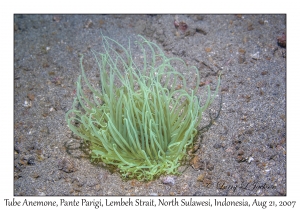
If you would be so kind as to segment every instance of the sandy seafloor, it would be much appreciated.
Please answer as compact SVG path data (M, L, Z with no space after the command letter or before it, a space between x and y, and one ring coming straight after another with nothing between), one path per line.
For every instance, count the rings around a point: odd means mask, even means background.
M278 44L278 39L286 30L286 15L178 15L170 15L14 15L14 196L105 195L144 195L148 196L163 195L172 196L187 195L191 196L212 195L268 195L279 196L286 195L286 49ZM199 127L205 126L209 121L208 112L214 114L218 109L222 93L222 107L219 117L206 133L201 134L201 146L185 171L179 176L168 175L175 183L164 183L166 175L147 183L134 180L124 181L117 172L111 173L100 164L92 164L84 152L79 149L80 140L74 137L67 126L65 115L72 105L78 77L81 73L78 55L85 54L84 63L89 79L93 82L98 82L97 67L90 50L101 51L102 35L105 35L128 47L128 40L136 41L138 33L158 44L168 56L180 57L189 65L194 65L200 70L201 78L199 95L205 95L205 84L209 84L214 88L217 81L217 73L223 72L221 90L210 110L206 111L203 121ZM175 28L174 20L181 22L182 27Z

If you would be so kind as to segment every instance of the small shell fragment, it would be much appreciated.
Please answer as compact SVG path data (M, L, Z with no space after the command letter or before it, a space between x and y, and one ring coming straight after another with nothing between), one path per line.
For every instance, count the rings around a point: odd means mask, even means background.
M29 109L32 105L31 101L29 101L29 102L25 100L23 106L25 107L29 107Z
M173 177L169 176L166 177L165 176L162 180L163 185L164 184L173 185L175 184L175 179Z
M253 157L249 157L248 162L249 163L250 163L255 159Z

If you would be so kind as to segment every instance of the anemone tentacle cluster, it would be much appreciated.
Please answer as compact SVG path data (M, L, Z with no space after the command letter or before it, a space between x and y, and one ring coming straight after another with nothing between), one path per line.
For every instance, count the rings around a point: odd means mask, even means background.
M73 103L72 109L67 112L66 117L69 128L77 135L90 143L91 155L92 160L98 160L117 167L124 178L136 178L140 180L151 180L163 174L178 174L178 168L187 154L187 149L192 146L194 138L197 133L197 129L202 118L202 114L214 100L215 94L211 96L209 85L205 103L201 106L200 99L196 96L198 85L192 90L188 90L186 78L174 68L173 62L180 62L187 69L195 71L197 85L200 81L199 73L196 67L187 67L184 61L178 58L168 58L157 45L140 36L140 41L136 42L141 51L144 62L141 66L135 62L130 50L108 37L103 37L104 53L94 53L99 68L100 78L99 89L95 88L88 80L83 67L83 55L80 60L82 75L78 77L76 96ZM83 83L88 88L91 94L85 94ZM112 46L116 46L121 50L117 50Z

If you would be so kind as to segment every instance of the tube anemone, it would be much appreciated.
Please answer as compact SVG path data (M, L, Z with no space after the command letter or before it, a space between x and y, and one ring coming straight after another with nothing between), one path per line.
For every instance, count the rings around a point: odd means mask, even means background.
M66 119L70 129L81 138L90 143L91 155L91 160L98 160L118 168L123 178L134 178L145 181L150 180L163 174L178 174L178 168L187 154L187 149L192 146L197 130L202 118L202 114L214 100L215 94L211 96L209 85L206 100L201 107L200 99L196 96L200 80L198 70L194 67L187 67L182 59L176 58L168 58L157 45L140 36L140 41L136 43L142 54L143 61L142 65L134 60L131 51L108 37L103 37L104 53L97 53L93 52L99 68L100 76L99 89L95 88L88 80L83 67L83 55L80 60L82 75L78 77L76 96L74 100L72 109L67 112ZM188 90L186 77L174 69L174 62L183 66L188 70L194 70L196 77L196 87L192 90ZM84 87L88 89L91 94L85 94ZM120 50L115 50L116 45Z

